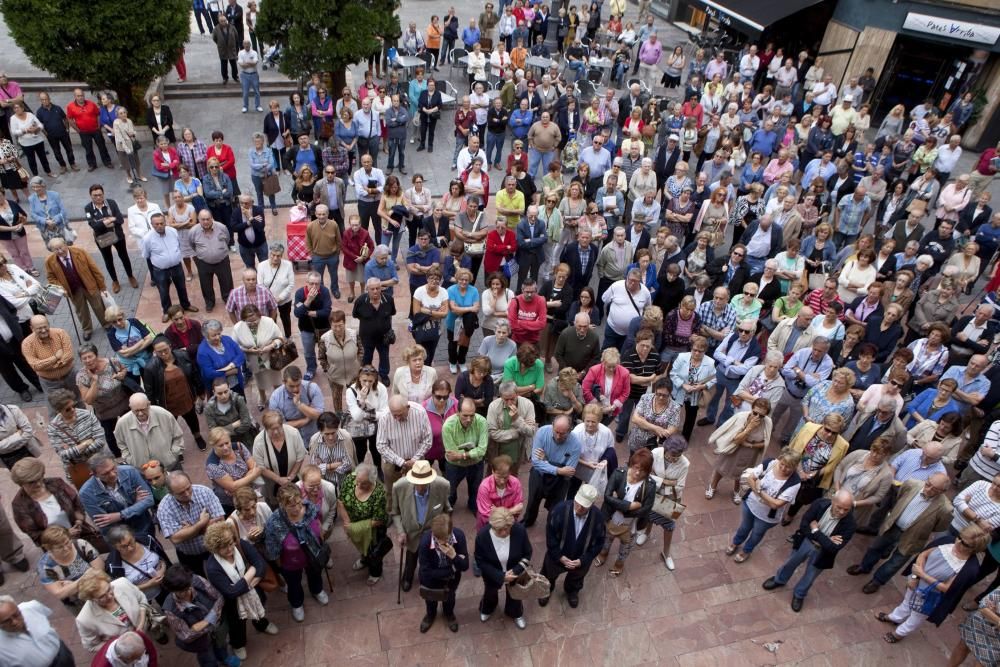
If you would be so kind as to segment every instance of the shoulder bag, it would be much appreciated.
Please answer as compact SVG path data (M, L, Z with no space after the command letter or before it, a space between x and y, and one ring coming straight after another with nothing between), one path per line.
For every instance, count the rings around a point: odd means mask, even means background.
M325 569L329 563L332 555L330 546L327 542L322 542L309 530L308 526L305 527L304 536L283 517L281 518L299 543L306 557L308 566L321 571Z
M74 487L78 490L82 487L85 482L91 478L92 472L86 460L73 463L65 463L64 466L67 474ZM61 424L57 426L69 440L73 441L75 447L80 444L64 425Z
M666 518L674 520L678 519L686 508L686 505L680 502L676 490L676 486L661 486L657 491L654 500L652 511Z
M279 589L280 583L276 574L270 564L265 562L264 573L258 573L261 579L256 587L267 593L271 593ZM228 522L233 533L234 542L234 546L240 553L245 563L249 564L250 562L240 544L239 530L232 522Z
M549 582L547 578L534 570L527 559L521 559L519 564L524 568L522 574L513 582L507 585L507 595L516 600L543 599L551 594Z
M274 370L281 370L296 360L299 356L295 342L289 339L284 342L280 347L271 350L269 354L269 367Z
M465 253L472 256L479 256L485 254L485 242L465 242ZM483 212L481 211L474 222L471 231L474 232L478 231L478 228L483 216Z
M281 192L281 185L277 173L272 172L262 178L262 194L268 196L272 196L280 192Z

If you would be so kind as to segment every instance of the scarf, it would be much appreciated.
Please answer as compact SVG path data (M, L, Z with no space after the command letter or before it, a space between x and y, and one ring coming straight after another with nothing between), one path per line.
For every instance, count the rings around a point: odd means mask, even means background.
M373 541L374 531L371 518L364 520L351 522L346 529L348 539L358 550L360 554L367 555Z
M259 597L255 589L251 588L248 592L239 596L236 601L240 619L258 620L264 618L265 612ZM237 583L246 573L246 565L239 546L235 544L233 554L233 563L213 553L213 557L221 567L231 583Z

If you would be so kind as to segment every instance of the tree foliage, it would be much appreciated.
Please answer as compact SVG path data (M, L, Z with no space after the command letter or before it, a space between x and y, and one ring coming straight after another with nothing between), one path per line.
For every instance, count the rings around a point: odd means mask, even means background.
M324 0L267 0L262 3L257 29L264 41L271 44L278 43L283 47L279 70L292 79L307 79L312 72L325 71L341 75L348 67L381 48L377 36L396 37L401 33L397 14L398 0Z
M138 105L136 94L140 94L154 77L165 75L172 68L190 33L191 0L25 0L0 0L0 9L15 41L35 66L63 80L82 81L97 89L110 89L117 92L122 104L134 110Z

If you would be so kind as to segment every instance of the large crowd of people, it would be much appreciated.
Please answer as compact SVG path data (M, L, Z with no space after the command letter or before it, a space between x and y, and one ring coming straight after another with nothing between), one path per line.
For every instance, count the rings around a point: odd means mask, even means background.
M464 572L482 580L479 621L489 622L504 591L503 614L524 630L532 600L546 607L562 574L567 606L577 608L588 576L621 576L632 551L658 539L665 577L676 568L670 549L683 514L691 450L715 463L703 496L731 498L740 522L724 553L743 564L774 526L796 523L788 556L761 585L767 592L791 584L791 610L801 611L814 581L858 534L872 536L860 561L846 568L871 595L905 567L906 591L896 609L875 612L889 643L902 641L927 621L939 625L960 606L968 612L949 663L1000 661L1000 575L973 600L965 594L998 568L1000 541L1000 323L992 293L1000 282L1000 215L989 206L1000 147L987 149L967 174L958 168L971 100L893 109L876 127L871 117L872 71L835 86L820 57L749 43L735 58L662 44L646 2L634 26L622 0L558 8L522 0L490 4L463 28L453 8L421 31L412 23L372 58L361 86L332 97L318 74L304 94L260 106L255 4L232 1L216 16L194 0L218 46L223 80L238 78L264 117L247 154L237 156L217 128L208 146L154 97L146 119L154 137L153 170L144 172L134 125L109 93L90 101L81 89L63 110L43 93L33 113L15 83L0 75L5 136L0 145L0 238L0 374L25 402L41 391L50 409L47 427L34 426L18 405L0 405L0 456L19 490L0 514L0 557L22 572L34 567L46 591L73 610L81 641L98 665L156 664L156 643L174 642L204 665L236 665L247 656L247 619L260 634L282 632L267 616L267 598L285 594L295 623L330 601L331 537L339 527L358 554L350 568L377 585L395 543L400 553L400 590L427 603L419 631L428 632L440 611L450 632L461 631L454 598ZM42 603L0 596L0 663L47 667L73 664ZM77 169L69 129L79 134L90 172L113 144L135 201L124 208L95 183L86 202L73 202L46 188L46 137L62 170ZM292 179L292 220L304 222L310 272L298 281L283 242L267 239L265 201L276 215L279 178ZM131 236L159 294L162 322L154 326L108 302L122 289L113 249L132 289L142 289L127 252ZM435 133L446 126L456 140L447 192L433 193L406 150L433 153ZM82 323L82 345L48 320L49 286L58 286ZM449 65L463 69L454 114L444 112L445 81L427 75ZM83 215L105 266L81 248L70 220ZM26 246L36 230L48 250L42 278ZM39 435L58 456L65 475L47 477ZM452 524L461 501L475 518L474 536ZM10 520L44 553L31 565ZM190 443L207 454L203 471L194 474ZM207 319L190 299L196 273ZM421 57L427 66L397 67L401 54ZM543 534L546 553L533 555L531 536ZM240 192L238 169L252 182L252 193ZM245 266L234 282L231 253ZM699 426L708 445L690 447ZM147 172L163 186L147 192ZM443 336L448 362L436 363Z

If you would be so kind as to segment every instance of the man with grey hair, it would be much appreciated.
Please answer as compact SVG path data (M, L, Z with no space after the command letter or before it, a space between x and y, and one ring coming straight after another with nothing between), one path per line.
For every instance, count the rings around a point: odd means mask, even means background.
M805 562L806 569L793 590L791 607L794 612L799 612L811 587L822 571L832 569L837 555L851 540L856 530L856 524L853 514L854 495L844 487L830 498L819 498L812 503L802 518L799 528L792 537L793 551L773 576L761 584L765 590L773 590L786 585L798 567Z
M8 595L0 595L0 664L14 667L74 667L76 663L72 653L52 626L49 620L52 614L52 610L40 602L32 600L17 604L14 598Z
M267 243L264 211L262 207L254 205L253 198L249 193L243 193L238 196L238 206L233 212L229 221L221 221L230 227L231 233L236 235L239 254L247 268L253 268L256 262L264 263L267 258Z
M599 336L591 325L591 318L585 313L579 313L574 317L573 326L564 328L557 340L555 348L555 357L559 370L568 367L575 369L582 376L591 367L599 362L601 353L601 344ZM575 402L575 393L567 397Z
M388 402L388 410L378 416L376 436L376 449L382 457L382 469L385 486L391 489L396 481L406 474L413 466L415 462L424 458L432 443L432 433L426 410L418 403L408 401L405 396L393 395ZM387 497L387 511L392 512L393 501L391 492Z
M177 294L181 305L186 312L199 312L190 302L186 288L184 272L181 265L182 254L177 230L166 225L166 220L162 213L155 213L149 218L152 230L143 237L140 244L142 254L149 264L152 274L152 278L159 291L163 324L170 320L166 312L172 304L169 289L172 282Z
M155 646L151 639L134 631L128 631L117 637L108 640L97 650L92 665L107 665L111 667L149 667L151 663L156 660L157 654Z
M612 347L621 348L627 336L629 324L637 315L641 316L644 309L653 302L648 288L643 284L643 277L639 269L634 268L628 271L624 280L615 281L601 296L601 300L606 306L606 326L603 346L603 350Z
M316 372L317 363L315 353L316 341L330 329L329 318L332 307L332 299L329 291L322 283L322 275L312 270L307 276L306 285L296 291L293 299L294 307L294 314L298 320L298 324L306 365L305 380L311 381Z
M233 287L233 278L229 258L229 230L225 225L213 219L211 211L204 209L197 214L198 224L189 231L188 242L194 253L195 262L198 269L198 277L207 312L211 312L215 306L215 294L212 280L214 276L218 281L222 300L227 302Z
M205 546L203 535L210 524L225 520L225 516L221 503L212 490L206 486L193 484L188 475L182 472L170 472L167 479L168 496L164 497L157 510L157 517L163 535L174 544L179 563L185 566L195 574L204 576L204 562L209 554Z
M523 455L529 448L537 428L535 409L534 405L530 399L518 396L516 384L512 381L503 381L498 388L498 396L490 404L487 411L488 438L486 461L489 467L496 456L507 455L512 461L510 474L517 477Z
M390 260L391 251L387 245L379 244L373 249L372 258L365 263L364 274L366 286L372 278L378 280L381 288L388 300L392 300L394 292L394 286L399 283L397 268L394 262Z
M238 53L236 61L239 69L239 77L242 93L242 113L246 113L248 109L249 95L251 89L255 92L255 110L259 113L263 112L260 102L260 82L258 68L261 56L251 47L251 40L245 38L242 43L243 49Z
M56 237L49 240L48 247L52 253L45 260L46 277L49 284L58 285L66 294L78 316L83 332L83 339L88 342L92 336L93 326L89 311L93 310L100 328L105 325L105 308L101 295L106 289L104 274L87 252L80 248L68 246L63 238Z
M753 276L763 272L764 264L769 258L773 258L783 247L783 238L781 228L773 223L772 214L766 214L749 225L744 232L741 239L741 243L746 246L746 253L745 262Z
M129 400L129 411L118 419L114 432L125 463L138 469L151 460L159 460L165 470L179 470L183 461L184 444L183 435L176 418L164 408L152 405L145 393L134 393Z
M342 247L342 236L338 225L330 221L329 210L326 205L318 204L315 208L315 218L307 225L305 239L306 250L310 253L310 268L322 276L325 269L330 273L330 291L335 299L340 299L338 272Z
M1000 324L994 319L995 307L987 302L978 306L973 314L962 317L955 321L951 328L951 342L950 355L948 360L951 365L963 365L975 354L986 354L996 336L1000 331Z
M890 440L892 451L901 451L906 444L906 427L897 415L899 406L894 398L884 395L878 402L875 410L863 411L858 411L843 432L842 437L849 442L849 452L861 449L867 450L876 439L883 436Z
M375 351L379 354L379 375L385 385L390 385L389 374L390 367L389 349L395 337L392 327L392 318L395 313L395 305L390 296L387 296L378 278L370 278L366 281L365 293L355 301L352 314L360 322L358 338L362 343L362 364L367 365L373 363Z
M353 173L353 183L357 198L358 212L362 228L367 230L370 224L373 228L375 243L382 244L381 219L377 213L385 183L385 174L375 166L372 156L367 153L362 153L360 159L360 168Z
M114 458L108 453L98 453L87 460L93 476L80 487L80 498L86 511L104 535L114 526L124 524L129 526L135 534L154 536L155 530L150 512L154 504L152 491L137 469L127 464L116 465Z
M521 292L521 286L527 278L538 280L540 268L545 259L545 254L548 238L546 222L539 218L539 207L531 204L527 209L525 218L516 225L518 273L518 291Z
M277 304L273 296L268 288L258 284L258 273L252 268L247 268L242 273L242 285L232 291L226 304L226 310L233 325L240 321L240 314L243 308L248 305L255 305L263 316L269 317L273 320L277 320Z
M771 415L775 433L783 433L781 440L783 445L790 441L792 432L802 415L802 399L809 390L818 383L829 378L834 368L833 359L827 354L831 345L828 338L821 336L814 336L810 346L801 348L790 356L781 370L781 374L785 381L785 391ZM787 412L790 420L783 431L779 427L780 418Z

